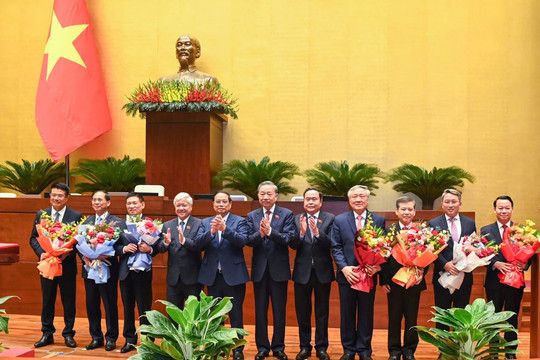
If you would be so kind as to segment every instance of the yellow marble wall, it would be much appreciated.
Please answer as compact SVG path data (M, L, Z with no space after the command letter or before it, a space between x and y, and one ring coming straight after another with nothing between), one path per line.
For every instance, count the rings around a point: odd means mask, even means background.
M178 35L186 32L196 35L203 45L199 69L213 74L240 99L239 119L230 121L225 130L224 159L270 157L274 160L292 161L305 170L320 161L335 160L376 163L384 170L409 162L426 167L459 165L476 175L477 183L465 186L463 210L476 211L479 226L492 221L491 202L498 194L509 194L516 200L516 220L527 217L540 221L538 181L540 157L540 84L540 2L532 0L512 1L427 0L329 1L318 0L272 1L212 0L199 1L145 0L87 0L113 117L113 130L73 153L72 163L83 157L123 156L144 157L144 120L126 116L121 109L126 95L139 83L177 70L173 46ZM34 124L34 100L51 14L53 0L0 1L0 101L1 107L0 160L38 159L47 157ZM375 210L391 210L397 194L385 183L372 199L371 208ZM302 177L293 182L300 189L307 185Z

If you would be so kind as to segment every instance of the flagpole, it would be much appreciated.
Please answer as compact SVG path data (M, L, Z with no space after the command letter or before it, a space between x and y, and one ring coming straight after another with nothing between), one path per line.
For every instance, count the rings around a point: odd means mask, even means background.
M69 154L65 156L65 170L66 168L65 181L66 185L70 186L69 185Z

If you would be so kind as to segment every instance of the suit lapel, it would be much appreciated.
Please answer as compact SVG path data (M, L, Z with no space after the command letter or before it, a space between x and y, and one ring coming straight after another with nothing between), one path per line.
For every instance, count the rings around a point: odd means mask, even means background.
M356 234L357 230L354 213L353 211L350 211L347 218L348 222L353 233L354 234Z

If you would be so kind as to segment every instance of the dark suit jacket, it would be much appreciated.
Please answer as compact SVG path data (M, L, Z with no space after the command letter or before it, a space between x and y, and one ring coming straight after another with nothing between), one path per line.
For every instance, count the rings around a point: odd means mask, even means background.
M116 223L116 226L119 226L123 219L121 219L109 213L108 212L108 216L101 222L106 223ZM111 272L114 271L118 271L118 260L116 252L115 255L107 258L107 259L111 264L110 268ZM83 224L88 224L92 225L95 224L96 216L94 215L89 217L85 220ZM82 269L82 277L86 279L88 275L88 273L84 265L85 265L83 260ZM116 241L118 242L121 240L119 239Z
M321 283L328 283L335 280L334 270L331 252L331 247L330 232L335 216L320 210L317 222L317 227L319 230L319 236L312 238L309 225L304 237L300 237L300 216L303 215L307 218L307 213L302 213L295 216L295 224L297 228L296 236L291 240L290 247L297 250L295 259L295 263L292 277L293 281L302 284L307 284L311 276L312 262L318 279Z
M498 276L499 271L492 266L498 261L507 262L507 261L503 254L499 252L491 260L489 265L487 266L484 287L488 289L492 289L494 290L499 289L502 285ZM499 230L497 221L491 224L481 228L481 235L486 237L487 241L495 241L497 245L502 243L502 239ZM526 269L529 267L532 261L532 257L528 262ZM510 223L513 225L513 222Z
M342 269L347 266L355 266L359 265L355 255L355 249L356 221L353 210L336 216L333 224L331 233L332 251L335 262L337 266L337 281L341 284L349 284L342 272ZM381 228L385 228L385 221L384 217L366 210L367 212L367 219L373 219L373 226ZM377 276L373 276L375 286L377 283Z
M228 285L233 286L246 283L250 280L244 256L243 249L247 242L249 227L246 220L239 216L229 213L226 223L226 229L221 235L221 243L219 240L217 234L212 235L211 230L211 222L215 216L204 219L201 224L196 238L194 242L205 252L202 261L198 278L198 282L205 285L210 286L214 284L218 268L218 262L220 263L223 276L225 281Z
M171 231L171 244L167 247L163 242L163 238L158 242L157 247L160 253L168 252L167 273L167 284L171 286L175 286L180 278L185 285L192 285L198 283L198 277L201 264L201 253L200 249L192 248L179 244L178 217L164 223L162 231L164 235L169 228ZM184 237L187 243L192 243L198 232L201 223L200 219L190 216L184 228Z
M291 277L289 258L288 245L296 235L296 230L293 213L289 210L276 205L271 221L271 232L270 236L261 237L260 232L260 223L263 217L263 208L256 209L247 215L247 219L249 227L249 234L247 246L253 246L252 269L251 279L255 282L261 281L267 266L271 277L275 281L288 281Z
M116 255L119 256L119 280L124 281L127 277L130 271L127 264L129 258L133 253L128 252L124 253L123 250L130 242L126 236L121 235L115 246ZM152 268L148 271L137 272L139 281L152 281ZM155 257L158 253L157 246L160 242L159 240L152 246L153 250L150 256ZM126 221L122 220L118 225L123 231L127 229ZM144 214L140 219L145 219Z
M390 256L385 263L381 265L380 285L401 286L392 281L393 277L402 266L399 262L397 262L393 256ZM419 285L414 285L406 290L418 291L422 291L427 289L425 277L430 266L427 266L424 270L424 275ZM398 235L401 230L400 223L393 223L390 227L386 228L386 234L394 232Z
M433 283L438 282L438 278L440 277L439 272L444 271L444 265L448 262L453 260L453 251L454 240L450 237L447 247L440 253L437 259L434 263ZM461 230L460 239L465 236L470 235L476 231L476 226L475 221L461 214L459 214L461 225ZM429 221L428 225L431 227L438 228L442 230L449 230L445 215L444 214ZM472 273L465 273L465 276L472 276Z
M32 234L30 240L30 244L34 251L40 260L41 254L45 253L45 252L39 243L37 239L39 235L35 226L40 223L42 213L44 212L50 216L52 212L52 207L46 208L48 209L38 211L35 218ZM63 268L63 274L77 274L76 261L76 249L74 248L69 254L62 262ZM82 218L82 214L68 207L67 206L62 220L63 223L79 222Z

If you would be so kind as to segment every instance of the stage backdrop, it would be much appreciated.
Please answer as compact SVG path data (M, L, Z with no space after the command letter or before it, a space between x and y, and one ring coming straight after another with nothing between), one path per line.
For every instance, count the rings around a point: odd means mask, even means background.
M534 0L508 1L499 0L411 1L392 0L368 1L277 0L273 2L232 0L185 1L159 0L150 5L144 0L87 0L113 120L113 130L72 154L72 165L80 158L100 158L128 154L134 157L144 157L145 121L125 115L121 108L128 94L141 82L175 72L178 66L174 51L175 40L181 34L190 33L198 37L203 47L198 69L214 75L240 99L239 119L230 121L224 131L224 160L270 156L272 160L292 161L305 170L320 161L346 159L350 162L378 163L384 171L406 162L426 167L459 165L477 176L476 185L466 184L463 210L476 211L478 226L494 221L490 204L497 195L510 194L516 202L516 219L540 220L537 179L540 175L540 101L540 44L539 40L540 2ZM4 17L0 27L0 108L0 160L38 159L48 157L34 124L34 106L40 68L51 17L53 0L0 1L0 11ZM387 183L379 189L370 206L375 210L391 210L397 195ZM302 177L293 182L300 190L307 185Z

